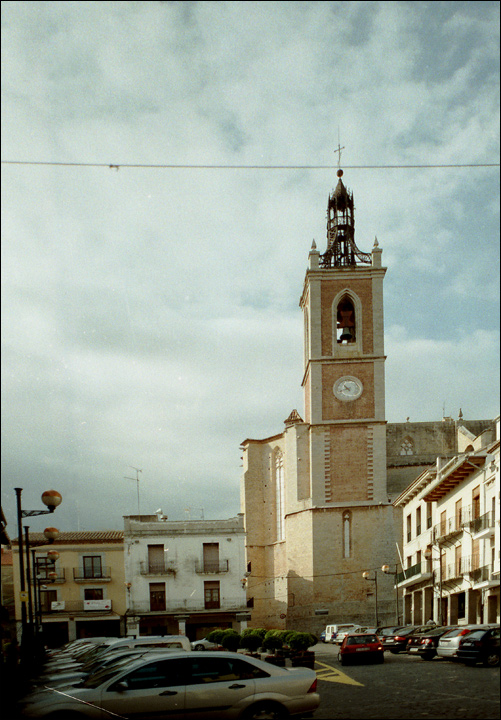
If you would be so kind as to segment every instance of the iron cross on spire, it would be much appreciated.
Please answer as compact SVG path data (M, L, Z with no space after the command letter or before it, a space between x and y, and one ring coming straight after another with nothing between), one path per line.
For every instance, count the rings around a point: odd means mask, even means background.
M338 153L338 168L340 168L341 152L346 147L341 147L339 141L338 142L338 146L336 150L334 150L334 153Z

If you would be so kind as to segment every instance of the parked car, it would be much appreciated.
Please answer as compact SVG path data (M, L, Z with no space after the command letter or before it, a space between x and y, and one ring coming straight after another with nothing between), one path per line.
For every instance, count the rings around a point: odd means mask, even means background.
M330 642L339 645L341 645L345 637L348 633L355 632L359 629L360 626L356 624L339 624L341 625L332 626L337 629L335 629L331 636Z
M458 660L470 664L482 663L485 667L499 667L500 661L500 626L488 629L474 630L460 639L457 655Z
M376 630L376 634L381 641L384 642L385 638L391 636L400 629L406 626L400 625L395 626L379 626Z
M413 633L423 631L430 628L432 626L419 626L409 625L398 629L393 633L387 634L380 638L385 650L389 650L392 654L396 654L406 651L409 636Z
M134 717L162 719L184 718L192 714L198 717L239 718L244 714L250 720L281 713L286 717L311 713L320 705L316 674L312 669L300 667L289 669L279 667L251 657L227 652L205 651L201 652L173 652L164 658L136 660L118 672L114 669L105 670L90 677L79 686L62 686L56 691L49 690L24 699L19 708L22 718L43 718L57 713L63 719L73 713L94 718L116 714L122 717Z
M485 630L489 629L489 625L466 625L464 626L459 626L444 634L439 640L437 647L437 655L449 659L457 660L457 653L461 639L473 631L481 629Z
M381 663L384 662L384 651L382 643L374 633L350 633L345 636L340 648L339 655L339 659L342 665L367 660Z
M337 624L327 625L325 631L325 641L327 642L336 643L337 634L341 631L349 630L353 630L359 626L353 623L346 623L344 624Z
M191 647L193 650L200 651L208 650L218 648L216 647L220 647L215 643L208 641L207 638L204 638L191 642Z
M432 660L437 654L437 646L440 639L444 634L456 628L458 626L428 626L426 630L418 632L414 631L408 636L406 650L408 654L420 656L424 661Z
M91 660L79 667L55 671L48 671L44 669L40 675L33 680L33 686L48 685L53 687L70 684L74 685L82 681L91 675L101 671L103 669L111 666L118 668L126 665L130 662L146 655L150 658L154 657L154 653L162 655L179 650L170 648L160 648L153 647L149 648L137 649L128 648L116 653L107 653L102 656Z
M326 641L326 634L325 630L321 632L320 635L319 641L323 643L327 642Z

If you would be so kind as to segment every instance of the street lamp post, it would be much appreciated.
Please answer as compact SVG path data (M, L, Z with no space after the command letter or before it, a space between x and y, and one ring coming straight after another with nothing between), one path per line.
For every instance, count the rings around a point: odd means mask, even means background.
M395 624L398 625L400 621L399 608L398 586L397 579L397 574L398 564L395 564L394 576L395 594L395 603L396 611ZM386 574L390 574L390 567L388 564L384 564L381 568L382 572Z
M40 577L40 562L41 558L37 557L35 548L31 550L32 556L33 578L32 584L34 591L34 627L35 637L38 641L42 625L41 587L42 582L54 583L58 575L55 571L55 565L56 561L59 557L59 553L54 550L49 550L46 554L46 559L48 562L45 566L45 577ZM48 570L52 565L52 571Z
M442 593L442 578L443 574L442 565L442 552L440 546L437 542L439 566L439 591L438 596L439 600L438 605L438 612L439 624L443 625ZM433 545L430 545L425 549L423 554L427 561L431 561L431 570L433 589L435 588L435 571L433 567Z
M45 491L41 497L42 502L46 505L47 510L35 510L27 511L22 509L21 504L21 498L22 488L15 488L17 508L17 518L18 532L19 554L20 586L21 608L21 623L22 627L21 644L21 655L23 660L28 660L27 650L28 636L26 603L30 594L30 576L25 577L24 550L22 520L23 518L53 513L58 505L62 502L62 497L60 493L54 490ZM28 587L28 594L26 591L26 580ZM27 550L30 544L27 543Z
M377 574L377 570L374 570L374 578L370 578L370 574L367 570L361 575L365 580L370 581L375 583L375 621L376 629L379 625L378 608L378 597Z

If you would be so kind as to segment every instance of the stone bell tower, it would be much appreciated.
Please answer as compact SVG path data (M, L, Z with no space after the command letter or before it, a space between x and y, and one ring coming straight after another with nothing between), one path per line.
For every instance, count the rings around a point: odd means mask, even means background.
M296 410L285 420L282 432L262 440L246 439L242 444L244 469L242 487L242 506L247 536L247 556L249 563L248 598L253 607L251 626L302 629L317 633L326 623L357 622L364 625L393 622L395 601L393 578L381 573L381 566L396 563L399 520L387 494L384 365L383 283L385 272L377 239L370 254L360 251L356 244L353 194L343 185L343 170L338 170L338 184L327 200L327 248L322 255L313 242L300 301L304 319L304 362L302 384L304 392L304 421Z
M356 245L353 194L348 191L342 181L343 170L339 170L337 186L328 199L327 218L327 250L321 255L314 245L309 253L309 263L300 304L303 310L305 334L303 383L305 403L305 420L310 426L313 500L315 504L353 502L387 502L384 365L383 281L386 269L381 266L381 251L376 240L371 254L361 252Z

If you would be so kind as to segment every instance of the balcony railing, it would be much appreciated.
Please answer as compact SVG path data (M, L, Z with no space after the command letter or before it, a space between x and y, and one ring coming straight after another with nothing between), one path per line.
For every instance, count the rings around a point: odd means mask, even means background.
M222 560L220 561L211 561L195 562L195 570L197 574L214 574L225 573L229 571L229 560Z
M473 535L475 534L494 527L494 520L492 512L488 512L483 515L477 518L473 519L469 522L469 528Z
M95 581L100 581L109 582L111 579L111 568L102 566L99 568L73 568L73 577L76 582Z
M479 582L483 582L488 581L491 577L491 568L489 565L477 568L470 570L470 579L474 582L478 583Z
M189 599L181 598L166 599L166 604L165 613L201 612L207 609L203 596L198 600L193 598ZM246 599L244 595L241 597L220 598L219 607L220 611L244 611L246 608ZM128 610L128 614L143 614L152 612L149 600L131 602Z
M38 581L41 584L48 583L64 583L66 580L64 567L59 569L53 570L49 569L45 570L39 570L36 576ZM51 572L56 572L57 576L54 578L49 578L48 575Z
M176 567L175 563L171 562L158 562L154 563L146 561L140 561L140 575L172 575L176 574Z
M398 584L403 582L423 572L427 572L426 568L427 562L420 562L406 569L396 575L396 583Z

